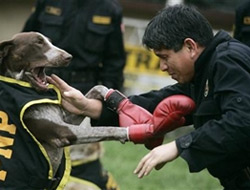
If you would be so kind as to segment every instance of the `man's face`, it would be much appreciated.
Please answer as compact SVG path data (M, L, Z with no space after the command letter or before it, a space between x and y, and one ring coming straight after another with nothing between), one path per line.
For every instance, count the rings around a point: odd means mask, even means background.
M158 50L154 50L154 52L160 59L160 68L162 71L166 71L172 78L180 83L185 83L189 82L193 79L194 75L194 64L200 53L197 48L190 47L190 46L184 43L182 49L177 52L176 52L172 50L164 49Z

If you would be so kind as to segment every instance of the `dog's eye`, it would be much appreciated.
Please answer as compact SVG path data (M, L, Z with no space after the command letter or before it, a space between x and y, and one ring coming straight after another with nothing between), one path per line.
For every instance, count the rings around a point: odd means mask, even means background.
M41 45L45 42L44 41L42 38L38 38L36 42L37 44Z

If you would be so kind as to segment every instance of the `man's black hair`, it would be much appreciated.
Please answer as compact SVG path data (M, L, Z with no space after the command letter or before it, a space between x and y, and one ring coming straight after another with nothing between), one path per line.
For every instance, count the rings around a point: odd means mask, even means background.
M151 20L146 29L143 38L143 43L147 48L152 49L158 50L163 49L171 49L177 51L181 49L185 38L191 38L200 45L206 47L213 37L213 31L211 26L206 18L200 13L195 9L189 6L183 5L175 5L167 7L162 10Z

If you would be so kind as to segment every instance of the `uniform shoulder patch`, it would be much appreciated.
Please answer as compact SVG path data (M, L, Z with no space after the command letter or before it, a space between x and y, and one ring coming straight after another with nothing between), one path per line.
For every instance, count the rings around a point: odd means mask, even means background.
M46 6L45 8L45 12L53 15L60 16L62 14L62 10L60 8L52 6Z
M246 25L250 25L250 16L245 16L243 19L243 23Z
M106 16L94 15L92 18L92 22L96 24L101 24L106 25L111 24L111 17L110 16Z

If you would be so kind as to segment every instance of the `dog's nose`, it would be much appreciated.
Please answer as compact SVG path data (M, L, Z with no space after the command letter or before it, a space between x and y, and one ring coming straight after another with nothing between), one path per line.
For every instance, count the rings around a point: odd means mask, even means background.
M65 57L65 59L66 61L70 61L72 59L72 55L71 54L67 54Z

